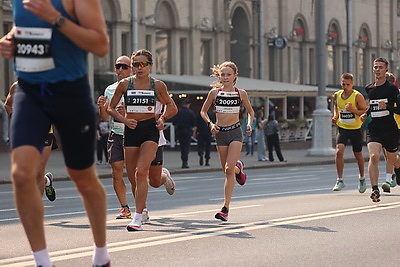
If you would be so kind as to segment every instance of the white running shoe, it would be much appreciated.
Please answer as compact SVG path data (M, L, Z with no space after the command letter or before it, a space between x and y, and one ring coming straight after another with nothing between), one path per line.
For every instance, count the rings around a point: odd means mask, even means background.
M176 185L174 181L171 177L170 173L167 168L162 168L162 172L166 174L166 180L164 184L166 190L169 195L173 195L175 192Z
M144 209L142 213L142 221L141 219L142 224L150 224L151 222L149 217L149 213L147 209Z
M133 219L127 226L127 230L130 231L141 231L143 230L142 225L142 217L140 213L140 215L135 212L134 218Z

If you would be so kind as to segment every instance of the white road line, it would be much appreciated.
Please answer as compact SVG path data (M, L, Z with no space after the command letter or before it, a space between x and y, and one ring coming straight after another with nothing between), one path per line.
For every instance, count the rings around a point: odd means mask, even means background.
M173 243L224 235L228 234L263 229L278 226L305 222L330 218L345 216L349 216L362 213L373 212L396 208L400 208L400 202L394 202L381 205L367 206L345 209L329 211L275 219L267 221L259 221L234 225L216 225L216 227L205 230L199 230L188 232L163 235L146 238L131 240L109 243L108 245L110 253L119 251L123 251L153 246L169 244ZM93 247L85 247L49 252L53 262L55 262L91 256L93 252ZM0 266L28 266L35 265L31 255L0 260Z

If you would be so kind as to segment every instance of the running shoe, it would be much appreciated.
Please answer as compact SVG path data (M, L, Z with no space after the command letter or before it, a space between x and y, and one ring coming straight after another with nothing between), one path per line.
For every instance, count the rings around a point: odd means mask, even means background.
M150 224L151 222L149 216L148 210L146 209L147 210L143 210L142 215L142 224Z
M119 211L119 213L116 218L117 219L130 219L132 218L131 213L129 208L122 207Z
M223 221L228 221L228 211L224 212L222 210L220 211L215 214L215 218L220 220Z
M164 184L166 190L169 195L173 195L175 191L176 185L174 181L171 177L170 173L167 168L162 168L162 172L166 174L166 180Z
M380 200L380 194L379 190L374 190L371 194L370 198L371 198L373 202L379 202Z
M245 184L247 177L247 176L243 171L244 165L242 161L240 160L238 160L236 164L237 167L239 168L240 172L236 174L235 173L236 179L236 181L239 183L237 184L243 185Z
M392 179L390 183L391 187L395 187L397 185L396 180L396 175L394 174L392 174Z
M382 185L383 192L390 193L391 184L389 182L385 181Z
M134 218L127 226L127 230L130 231L141 231L143 230L142 225L141 216L138 218Z
M365 179L359 179L359 183L358 187L359 193L364 193L366 191L366 187L367 188Z
M337 180L335 186L331 189L334 191L341 191L345 186L345 185L343 181L344 180Z
M400 185L400 168L394 168L395 175L396 177L396 181L397 185Z
M396 174L393 173L392 176L392 181L390 181L390 187L395 187L397 185L396 180Z
M45 193L49 201L54 201L56 198L56 192L53 186L53 178L54 180L52 173L48 172L45 175L45 176L50 182L51 183L47 186L45 186Z

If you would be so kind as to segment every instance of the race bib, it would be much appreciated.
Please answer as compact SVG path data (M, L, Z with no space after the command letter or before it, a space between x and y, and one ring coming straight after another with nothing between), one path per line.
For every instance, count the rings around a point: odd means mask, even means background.
M380 109L378 103L379 101L383 101L386 103L389 101L386 99L376 99L374 100L370 100L371 118L375 118L384 117L390 115L390 114L389 110L385 109Z
M238 92L231 92L219 91L216 97L216 112L219 113L239 113L240 111L240 97Z
M48 28L16 27L15 36L15 62L17 71L30 72L37 72L49 70L55 68L55 66L51 51L51 45L50 45L52 33L52 29Z
M127 112L132 113L154 113L155 111L155 95L153 90L128 90L127 93L127 101L126 99Z
M340 110L340 122L345 123L354 123L356 122L355 115L355 114L346 110Z

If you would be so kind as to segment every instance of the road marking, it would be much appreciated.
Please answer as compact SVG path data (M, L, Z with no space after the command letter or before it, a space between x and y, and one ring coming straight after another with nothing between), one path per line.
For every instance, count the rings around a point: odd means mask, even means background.
M214 228L198 230L189 232L169 234L131 240L108 243L109 253L134 249L174 243L211 237L224 235L233 233L244 232L291 224L338 217L385 210L392 209L400 207L400 202L389 203L371 206L366 206L344 209L322 212L294 216L254 222L232 225L218 224ZM93 250L93 246L49 252L53 263L73 259L92 256ZM0 260L0 266L28 266L35 265L31 255Z

